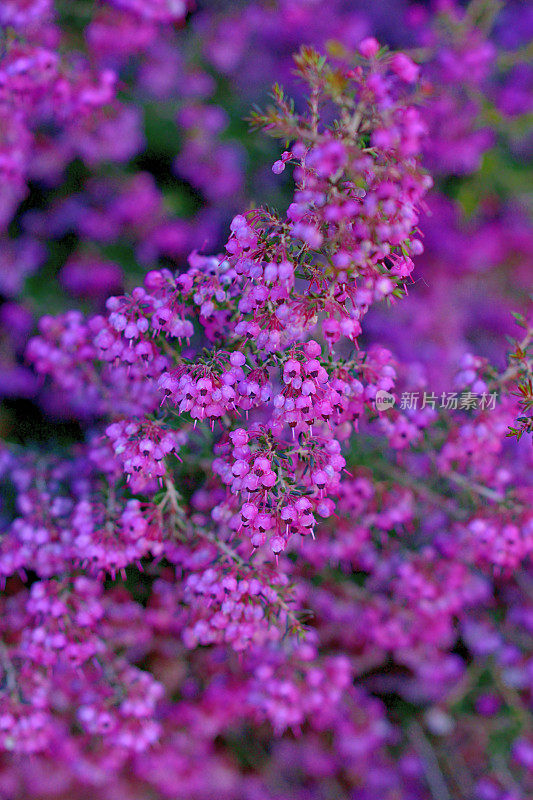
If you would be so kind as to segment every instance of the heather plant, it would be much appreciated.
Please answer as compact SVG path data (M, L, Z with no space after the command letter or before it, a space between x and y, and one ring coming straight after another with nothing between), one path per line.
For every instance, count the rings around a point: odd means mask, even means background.
M514 348L509 357L510 363L509 370L510 374L516 376L516 395L519 399L520 413L516 420L516 427L511 427L508 435L515 436L518 442L523 434L533 433L533 421L532 417L533 405L533 382L531 352L531 345L533 334L531 329L523 315L516 314L515 317L518 324L525 330L525 334L520 341L514 341Z
M267 167L280 206L241 206L219 255L205 255L205 233L223 220L242 185L241 161L221 137L228 121L209 98L214 78L174 46L167 26L185 15L184 3L102 3L86 34L98 67L121 74L144 57L138 83L163 98L183 73L193 100L182 104L179 123L187 134L174 166L205 193L207 215L185 222L171 214L153 175L116 169L143 145L124 99L75 120L77 129L47 143L56 182L75 151L91 174L85 187L21 218L25 233L4 249L7 296L16 296L42 257L38 240L76 234L82 245L62 265L61 282L100 308L44 316L25 353L27 377L40 385L41 400L75 422L67 443L48 438L44 447L8 444L0 450L1 513L0 786L5 797L273 800L296 798L520 800L531 795L532 465L530 430L530 309L514 316L524 332L512 342L510 365L497 365L467 337L479 315L463 296L479 277L506 309L525 306L519 290L527 281L528 228L525 215L507 204L513 185L506 172L497 184L489 155L503 151L481 117L487 113L499 137L506 128L487 105L492 79L491 5L474 3L466 13L447 3L427 15L418 7L409 10L418 39L407 54L381 46L350 7L334 3L334 15L309 1L251 5L241 17L222 7L197 17L207 59L252 88L254 74L241 68L249 35L262 48L281 34L287 47L309 33L320 49L304 46L294 61L300 84L295 101L277 84L269 108L252 112L250 121L277 142ZM146 273L142 285L107 298L123 277L107 247L131 243ZM31 333L31 315L11 301L1 307L3 323L24 339ZM48 4L10 3L5 8L25 31ZM482 204L498 187L502 198L464 220L470 197ZM186 267L171 260L187 248L192 234L198 236ZM278 75L292 82L283 52ZM227 37L208 36L225 22ZM340 42L324 45L333 27ZM439 180L437 195L424 163Z
M38 79L33 94L41 98L39 109L27 107L23 118L26 135L25 175L33 189L17 214L2 248L9 253L20 240L33 258L5 268L12 277L3 294L12 300L9 319L27 327L29 305L38 311L76 306L99 308L106 296L124 284L131 288L146 271L168 261L185 259L199 244L210 252L223 245L226 226L235 213L246 207L247 197L267 198L279 206L285 202L287 184L268 177L269 150L258 146L259 138L246 136L242 119L276 76L295 90L291 55L301 42L311 42L322 52L354 49L369 30L379 30L384 40L410 47L420 63L425 100L421 113L432 134L424 140L425 159L445 192L458 197L452 208L434 200L423 228L442 233L419 262L419 276L425 285L425 265L450 245L466 252L460 280L448 281L449 263L441 258L445 289L432 297L398 307L398 313L415 318L427 352L420 354L429 367L445 354L447 361L446 383L450 382L454 364L469 347L466 340L476 337L485 355L503 360L502 333L514 334L508 323L511 310L525 310L505 277L510 261L520 288L527 284L529 224L520 206L520 186L498 141L507 136L513 151L520 152L527 123L530 72L527 62L528 21L514 2L501 11L493 2L474 4L466 11L451 3L437 4L430 11L396 2L374 5L337 2L333 8L302 0L272 4L257 2L238 9L231 3L187 13L185 3L153 8L136 3L8 4L1 22L7 39L34 47L41 42L66 76L72 65L94 76L103 74L123 91L100 96L101 108L70 122L60 110L56 82ZM2 322L4 375L0 392L9 397L27 396L56 415L65 413L57 397L43 396L21 359L21 337L14 343L10 326ZM480 270L498 269L490 314L485 307L486 281L479 279ZM461 300L442 303L451 291L471 298L467 314L458 314ZM454 185L447 175L474 171L474 177ZM4 183L5 205L9 207L10 183ZM440 326L432 325L437 307ZM471 220L462 221L464 207ZM453 313L453 327L445 321Z

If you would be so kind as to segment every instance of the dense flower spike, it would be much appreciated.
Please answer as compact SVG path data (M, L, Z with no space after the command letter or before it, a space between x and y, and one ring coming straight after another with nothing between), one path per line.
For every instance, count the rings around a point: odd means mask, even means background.
M217 444L213 470L230 489L230 498L216 512L239 514L255 548L268 542L276 555L284 549L293 533L313 535L317 517L329 517L345 464L336 431L356 423L378 389L391 390L395 371L388 366L389 354L375 352L335 366L322 358L322 347L313 339L302 345L292 344L314 330L326 311L331 346L343 336L354 341L362 329L359 321L372 303L400 288L402 275L389 278L385 258L395 259L419 242L410 238L417 221L417 204L430 183L414 159L420 143L397 120L418 117L388 74L395 61L373 59L356 80L325 67L313 51L301 51L298 62L313 91L327 96L332 79L345 80L345 93L335 100L340 112L336 139L330 130L319 135L317 119L284 119L285 100L279 95L279 112L272 110L264 120L270 129L290 125L322 144L309 147L303 134L292 150L297 184L287 221L261 211L233 218L227 261L193 258L188 272L176 277L164 272L149 272L144 287L135 289L129 298L109 298L107 326L96 319L88 323L87 332L100 328L87 352L109 363L112 372L117 360L142 372L145 364L164 364L172 342L193 336L192 311L209 339L225 344L244 339L243 349L210 351L189 361L176 352L177 366L164 369L157 383L165 410L170 406L196 423L220 421L223 427L239 414L252 412L260 427L229 429L227 441ZM163 428L155 437L133 420L112 425L106 430L128 476L135 472L162 479L165 473L164 459L176 446ZM391 126L398 141L371 155L358 141L371 125L383 133ZM39 371L58 377L56 365L46 360L47 339L33 341L29 349ZM297 291L293 281L298 273L307 278L307 291ZM331 328L337 314L340 318L338 335ZM356 180L367 187L354 194ZM377 376L373 365L377 355Z
M222 574L212 567L200 573L192 573L185 582L183 603L190 607L191 617L183 629L183 638L185 645L189 648L223 642L229 643L237 651L245 650L250 646L250 642L260 645L279 639L281 623L279 618L274 625L268 618L269 606L276 613L280 613L276 606L279 597L276 592L269 584L255 578L248 579L232 573Z
M518 2L433 3L258 0L242 5L154 0L104 0L97 4L7 0L0 9L0 368L0 426L9 443L0 445L0 796L8 798L159 800L331 800L525 800L533 794L531 727L533 595L531 316L525 305L533 246L518 170L530 152L525 133L531 93L527 14ZM246 132L241 120L277 77L296 101L276 84L271 108L251 114L252 123L280 141L275 150ZM508 366L503 332L513 338Z

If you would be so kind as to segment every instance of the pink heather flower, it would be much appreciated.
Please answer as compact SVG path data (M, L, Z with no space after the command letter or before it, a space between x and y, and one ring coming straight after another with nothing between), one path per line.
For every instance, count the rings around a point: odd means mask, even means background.
M409 57L402 53L395 53L391 59L391 69L403 80L408 83L413 83L417 81L419 75L420 69Z
M379 49L379 43L375 38L371 37L367 37L359 42L359 51L363 57L368 58L372 58L378 53Z
M45 24L51 20L52 14L52 0L5 0L0 9L0 26L6 28L13 28L19 31L33 31L40 26Z
M107 297L109 293L120 289L123 283L123 275L120 266L113 262L81 256L70 258L61 270L60 280L66 289L74 295L89 297Z

